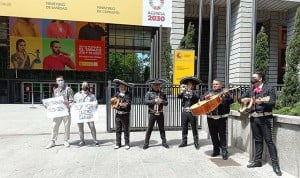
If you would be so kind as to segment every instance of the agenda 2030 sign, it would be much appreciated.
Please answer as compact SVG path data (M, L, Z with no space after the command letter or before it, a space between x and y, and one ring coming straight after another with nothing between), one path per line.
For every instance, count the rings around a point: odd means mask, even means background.
M85 1L63 0L44 0L46 1L28 0L24 1L18 0L0 0L0 16L8 16L32 18L49 19L55 19L77 21L98 22L105 23L122 24L146 26L152 26L156 27L160 26L167 27L171 27L172 21L171 22L172 16L172 0L106 0L91 0ZM31 11L21 10L28 6L29 3Z

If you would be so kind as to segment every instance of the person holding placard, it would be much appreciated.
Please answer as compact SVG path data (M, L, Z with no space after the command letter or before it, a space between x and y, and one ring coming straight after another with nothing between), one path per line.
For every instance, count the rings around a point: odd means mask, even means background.
M97 101L95 95L89 92L89 83L85 81L82 83L81 90L82 91L77 92L74 97L74 103L92 102ZM91 133L95 146L99 146L99 143L96 138L96 131L94 121L89 121L91 122L86 122L88 125L91 131ZM80 147L85 145L84 136L84 123L77 123L78 125L79 131L80 141L78 145Z
M70 137L70 127L71 121L70 114L68 114L68 115L60 117L54 117L53 120L52 128L51 139L50 143L46 146L46 150L55 146L55 142L57 139L59 128L60 125L63 120L65 128L64 139L64 146L66 147L70 147L69 141ZM63 96L64 100L64 104L69 108L71 102L72 104L74 96L73 94L73 90L69 87L66 86L64 80L63 76L57 76L56 78L56 82L58 86L58 87L54 89L53 96L54 97L58 97Z

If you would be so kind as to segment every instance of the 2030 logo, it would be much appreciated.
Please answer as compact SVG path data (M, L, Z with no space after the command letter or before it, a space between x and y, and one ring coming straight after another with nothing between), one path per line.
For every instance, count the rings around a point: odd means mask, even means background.
M149 5L155 10L159 10L163 7L164 3L164 0L160 0L160 4L158 5L154 5L153 0L149 0Z
M148 12L148 21L163 21L161 22L165 21L165 16L164 12L163 12L152 11ZM158 5L154 5L153 0L149 0L149 5L150 5L152 9L157 10L161 10L161 8L162 8L164 4L164 0L160 0L160 4Z

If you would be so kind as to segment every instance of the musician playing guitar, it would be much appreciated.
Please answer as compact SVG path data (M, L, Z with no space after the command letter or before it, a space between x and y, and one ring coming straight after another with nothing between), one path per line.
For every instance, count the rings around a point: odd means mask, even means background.
M253 162L247 165L248 168L261 167L262 165L263 139L264 139L268 147L271 159L274 172L279 176L283 175L282 174L279 165L276 147L272 140L272 132L271 125L273 121L272 109L275 105L276 99L276 94L274 88L267 85L263 83L263 76L261 72L256 72L252 75L251 82L253 85L253 87L241 96L240 103L248 103L252 98L256 99L254 105L253 109L250 113L250 121L254 139L255 141L255 157ZM270 97L269 101L263 101L256 98L262 98L264 97Z
M182 133L182 141L179 147L183 147L187 146L188 126L189 122L191 124L194 140L194 145L196 149L199 149L198 128L197 129L198 118L197 116L193 116L191 112L190 107L191 106L199 101L199 93L194 90L196 85L200 84L200 80L194 77L186 77L182 79L181 79L180 83L182 87L180 93L178 94L178 98L182 99L181 105L182 105L181 119Z
M118 105L113 108L116 109L115 123L116 125L116 145L113 149L119 149L121 146L121 136L122 130L124 131L125 147L126 150L130 149L129 136L129 128L130 116L131 106L132 96L131 92L128 91L129 84L123 81L118 79L114 79L113 82L115 82L118 86L119 84L119 90L114 96L111 100L111 102L116 99L120 101L116 104Z
M220 80L215 79L213 82L212 86L212 90L205 93L203 98L201 98L207 100L214 96L214 95L222 93L221 97L222 99L220 104L216 109L211 112L207 114L207 121L211 138L213 145L213 152L211 156L214 157L220 155L220 149L221 147L222 154L222 158L225 160L229 159L228 158L227 143L226 136L226 132L228 115L230 111L230 106L233 102L233 98L230 94L228 89L222 89L222 84Z

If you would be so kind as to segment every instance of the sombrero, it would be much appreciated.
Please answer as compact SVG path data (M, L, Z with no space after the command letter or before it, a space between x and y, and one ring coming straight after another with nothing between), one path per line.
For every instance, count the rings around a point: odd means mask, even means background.
M162 84L166 82L162 79L152 79L150 80L149 80L145 83L152 84Z
M201 79L200 81L198 78L191 76L187 76L189 77L185 77L181 79L180 84L186 84L190 81L191 82L195 85L197 85L201 83Z
M112 81L118 85L122 85L121 84L126 86L129 87L129 84L123 81L124 80L117 79L115 79Z

